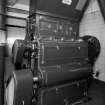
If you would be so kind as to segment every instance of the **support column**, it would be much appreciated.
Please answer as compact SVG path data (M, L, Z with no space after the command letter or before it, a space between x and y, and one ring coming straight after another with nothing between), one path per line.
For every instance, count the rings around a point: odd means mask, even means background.
M5 28L6 18L5 14L6 12L5 13L6 7L6 0L0 0L0 43L5 43L6 41L6 26Z
M0 105L4 105L4 79L5 65L4 66L5 62L4 55L5 53L5 49L4 51L6 40L6 29L5 25L6 21L6 14L5 16L6 11L5 13L6 7L6 0L0 0Z

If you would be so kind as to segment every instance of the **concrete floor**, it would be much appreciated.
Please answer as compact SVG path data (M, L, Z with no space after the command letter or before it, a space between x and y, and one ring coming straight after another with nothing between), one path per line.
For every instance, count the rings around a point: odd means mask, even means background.
M82 104L85 105L105 105L105 83L101 81L94 79L93 79L89 89L88 95L90 95L88 96L92 98L91 99L89 102Z

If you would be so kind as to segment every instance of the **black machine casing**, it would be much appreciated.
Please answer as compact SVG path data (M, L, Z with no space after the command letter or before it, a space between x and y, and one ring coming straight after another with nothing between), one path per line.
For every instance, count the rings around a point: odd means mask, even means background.
M86 94L88 86L88 85L86 80L84 78L84 80L73 82L60 85L56 86L58 85L52 87L46 88L40 88L38 91L38 98L37 105L50 105L48 104L52 105L52 104L56 105L60 104L61 105L68 105L74 103L78 101L84 97L85 97L87 93Z
M78 27L79 23L74 20L71 20L71 21L60 18L53 17L49 15L48 16L42 15L44 14L36 13L38 14L33 14L33 15L29 17L27 24L29 28L28 27L28 31L25 39L31 40L31 37L34 35L41 40L51 40L58 39L65 40L76 39L78 35L78 31L79 29Z
M75 20L79 21L80 20L82 16L84 11L85 11L87 4L88 6L89 0L52 0L54 1L50 0L42 0L44 1L40 0L30 0L30 9L29 14L30 16L37 13L43 13L45 15L50 15L58 17L62 17L68 19Z
M38 71L40 71L43 76L44 85L55 85L59 84L63 82L64 83L70 81L77 80L83 78L89 78L87 77L91 76L92 70L91 66L88 62L88 52L87 43L83 42L85 41L79 42L80 41L66 42L58 42L48 41L44 41L39 44L39 49L38 64Z
M34 72L36 73L32 75L35 77L36 76L39 78L38 87L36 90L36 101L37 105L44 105L46 102L46 105L48 105L52 103L56 105L59 104L60 104L64 105L68 103L72 103L86 96L87 94L89 83L89 79L91 78L92 74L92 68L90 64L88 62L88 47L87 43L82 40L78 39L79 40L71 41L49 41L51 40L44 41L46 40L42 41L42 40L38 42L36 40L37 45L36 48L38 49L36 59L35 57L37 63L35 63L35 67ZM18 71L14 74L19 78L18 76L18 72L21 73L23 73L21 75L25 76L23 71ZM24 84L21 79L18 83L21 86L17 85L20 87ZM26 40L26 46L29 46L30 42L29 44ZM22 49L26 49L29 47L26 47ZM17 87L17 94L18 92L19 91ZM20 94L20 92L18 96L22 95Z
M40 39L48 40L57 39L65 40L76 39L79 33L78 34L79 28L79 23L87 6L89 2L89 0L52 0L30 0L30 5L29 18L27 22L27 34L25 39L31 40L31 36L35 36Z
M39 43L38 66L38 73L40 73L42 80L40 83L40 85L38 91L38 98L37 105L42 105L47 104L45 105L53 104L55 105L60 104L62 105L74 103L76 101L86 96L87 94L89 83L89 79L91 78L92 74L92 68L90 64L88 62L88 46L86 42L78 40L74 40L76 41L65 41L61 42L47 41L42 41Z
M30 16L28 17L27 24L27 34L24 41L22 43L26 45L15 48L17 49L17 55L15 60L16 62L18 61L18 56L23 56L25 50L30 51L30 48L32 54L30 58L31 58L30 64L33 63L33 68L31 64L30 69L31 71L32 69L33 74L33 78L37 79L37 83L35 80L33 86L37 86L34 88L35 92L35 101L36 105L67 105L73 103L79 99L81 99L87 95L88 88L89 84L89 80L92 76L92 67L90 63L89 64L88 53L88 43L78 37L79 22L85 9L87 4L88 4L89 0L30 0L30 13L29 11ZM22 59L19 59L20 61L18 62L22 62ZM31 43L31 47L29 47L30 45ZM24 74L21 75L25 76ZM20 71L15 71L18 72ZM18 81L21 82L23 81Z
M88 61L88 52L87 43L82 40L82 41L77 40L75 41L64 41L60 42L59 40L59 42L49 41L44 41L40 42L39 46L40 50L39 51L40 57L39 61L40 59L40 66L46 66L61 65L69 64L73 63L72 64L76 62L79 63L77 62L81 63L83 61Z

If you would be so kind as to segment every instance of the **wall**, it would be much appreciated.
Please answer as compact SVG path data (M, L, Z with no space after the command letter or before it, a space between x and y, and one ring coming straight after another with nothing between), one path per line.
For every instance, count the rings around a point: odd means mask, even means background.
M101 52L95 64L94 68L94 72L99 71L100 73L99 77L97 78L104 81L105 81L105 22L100 11L99 4L98 6L98 1L96 0L91 0L89 5L86 11L80 24L80 30L79 28L80 34L80 36L89 35L96 36L99 40L101 44Z
M6 21L6 31L7 29L6 33L7 31L6 35L7 33L6 40L8 45L7 50L8 55L11 56L12 47L15 40L18 39L24 39L26 34L26 19L28 15L28 12L23 10L11 8L9 7L7 7L7 13L6 11L7 16Z
M24 20L20 18L17 18L13 17L15 18L11 17L7 17L6 30L7 28L7 36L6 40L8 45L8 49L7 52L8 50L8 55L11 56L11 54L12 46L15 40L18 39L24 39L26 34L26 28L25 30L26 24L26 20Z

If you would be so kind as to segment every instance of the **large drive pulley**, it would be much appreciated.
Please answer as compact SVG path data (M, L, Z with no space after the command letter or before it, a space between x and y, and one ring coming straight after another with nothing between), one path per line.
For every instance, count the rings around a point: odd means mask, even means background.
M31 105L32 98L33 92L33 76L31 71L29 70L22 70L20 71L14 71L13 74L12 74L8 84L7 83L6 92L6 101L7 105Z

